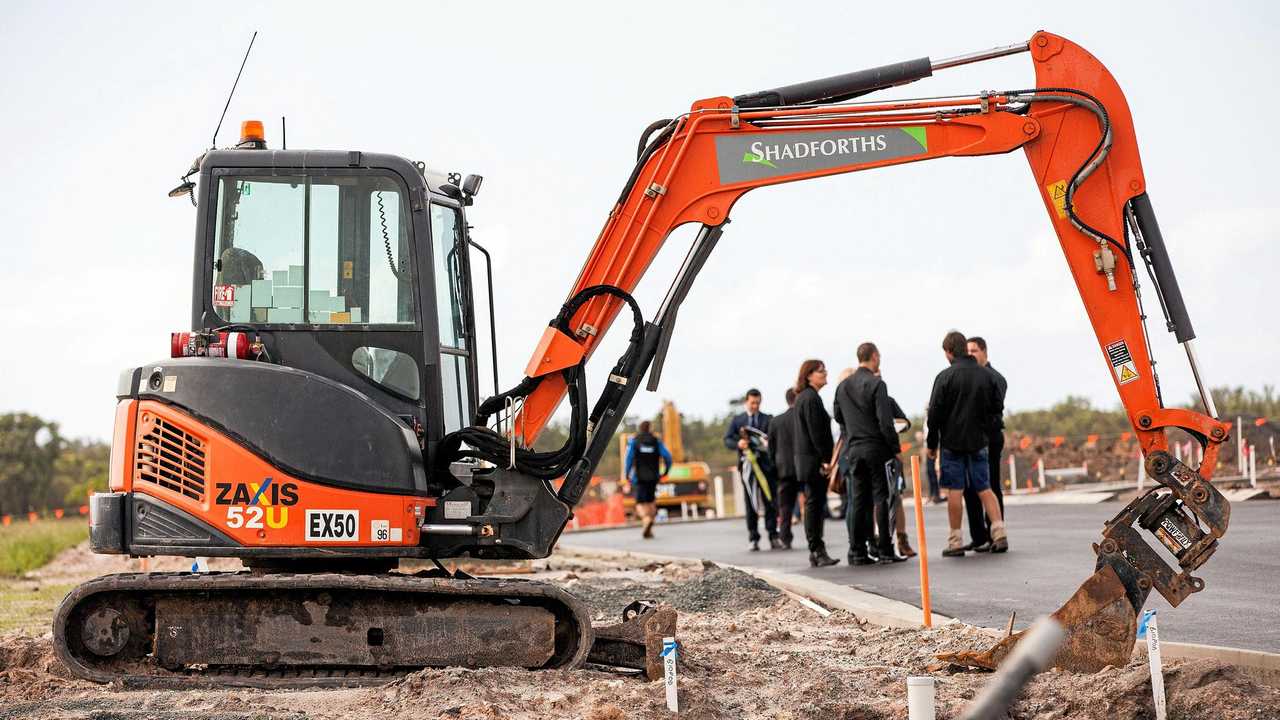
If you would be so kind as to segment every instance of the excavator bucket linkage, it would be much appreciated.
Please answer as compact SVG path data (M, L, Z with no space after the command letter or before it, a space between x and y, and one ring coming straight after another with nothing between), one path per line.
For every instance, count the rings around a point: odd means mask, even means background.
M1053 661L1056 668L1092 673L1108 665L1121 666L1128 662L1136 637L1137 616L1153 588L1173 606L1205 587L1203 580L1190 574L1210 558L1229 523L1230 506L1219 491L1192 469L1161 450L1147 456L1146 470L1159 485L1133 501L1105 525L1102 542L1093 546L1098 557L1097 569L1053 616L1068 630L1067 638ZM1010 633L988 650L939 654L941 660L977 668L996 669L1023 634ZM1177 571L1150 546L1134 528L1134 524L1153 533L1176 560L1181 571Z

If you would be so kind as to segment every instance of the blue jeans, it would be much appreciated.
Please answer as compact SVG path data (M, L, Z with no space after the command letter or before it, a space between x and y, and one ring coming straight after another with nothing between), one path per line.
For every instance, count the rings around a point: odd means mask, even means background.
M945 489L962 491L967 488L979 493L990 488L990 472L987 447L971 453L955 452L942 448L940 462L941 470L940 485Z

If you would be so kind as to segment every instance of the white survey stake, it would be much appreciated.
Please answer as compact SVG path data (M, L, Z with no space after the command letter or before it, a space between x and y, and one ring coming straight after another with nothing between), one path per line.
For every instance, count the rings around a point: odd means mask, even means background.
M1166 701L1163 682L1162 668L1156 610L1149 610L1144 615L1141 622L1139 636L1146 635L1156 720L1166 720Z
M678 651L675 637L664 637L661 654L664 664L665 687L667 708L673 712L678 712L677 667L677 657Z

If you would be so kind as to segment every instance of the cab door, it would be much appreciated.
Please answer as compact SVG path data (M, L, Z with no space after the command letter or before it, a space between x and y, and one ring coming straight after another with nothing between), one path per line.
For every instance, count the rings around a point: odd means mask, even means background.
M471 424L477 402L474 310L465 219L459 206L441 201L433 201L430 206L430 218L432 255L431 259L438 338L437 352L439 364L438 380L441 394L441 425L444 435Z

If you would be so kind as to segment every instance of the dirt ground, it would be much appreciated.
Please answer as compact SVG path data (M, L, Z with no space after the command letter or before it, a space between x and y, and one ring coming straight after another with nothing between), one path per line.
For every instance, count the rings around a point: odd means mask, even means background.
M937 680L938 718L955 718L991 676L938 667L935 652L984 646L990 640L979 631L957 624L926 631L877 627L839 610L825 618L752 576L708 563L655 564L641 567L554 557L522 569L522 574L559 583L594 606L597 621L612 621L625 603L640 598L668 602L677 608L685 662L680 674L681 716L689 718L868 719L906 718L905 677L932 673ZM586 720L667 719L662 682L600 669L532 672L508 669L422 671L378 688L299 691L218 690L134 691L72 679L53 656L50 636L13 632L0 636L0 718L190 719L237 720L324 718L359 720L418 718L461 720L580 718ZM1036 679L1013 709L1012 718L1118 720L1154 718L1146 659L1137 657L1126 666L1089 674L1049 672ZM1251 679L1246 672L1214 661L1166 662L1165 674L1170 720L1193 718L1280 720L1280 689ZM24 581L34 584L77 582L100 573L137 570L126 560L89 554L82 545ZM154 570L184 569L190 562L169 558L152 564ZM235 569L235 562L213 564L213 569Z

